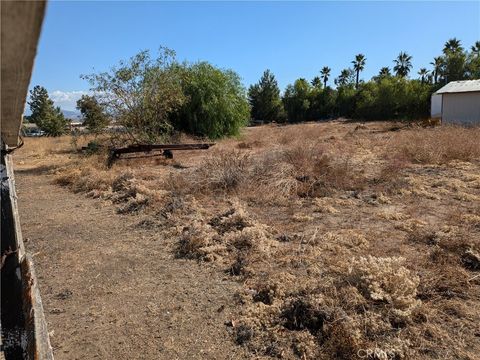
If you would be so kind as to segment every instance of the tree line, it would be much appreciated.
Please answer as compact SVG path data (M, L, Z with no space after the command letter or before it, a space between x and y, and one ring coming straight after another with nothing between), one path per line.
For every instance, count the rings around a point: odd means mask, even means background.
M333 118L341 116L350 118L370 120L416 119L429 117L430 100L431 94L450 81L473 79L480 79L480 40L466 50L458 39L454 38L446 41L441 55L431 61L432 69L421 68L418 72L418 78L409 78L412 67L412 56L402 51L393 61L393 69L382 67L377 75L368 81L361 80L360 76L365 67L367 60L365 54L358 54L351 63L351 67L343 69L333 81L335 88L330 87L331 69L327 66L323 67L317 76L310 81L300 78L287 86L282 97L276 80L271 71L266 70L258 83L249 87L248 94L252 119L266 121L295 122Z
M364 54L356 55L349 68L343 69L333 81L335 87L331 86L331 69L325 65L311 81L301 78L288 85L282 95L272 71L266 70L258 83L250 86L247 93L238 74L233 71L219 68L207 62L190 63L177 61L173 50L162 47L154 58L149 51L142 51L128 60L122 61L108 71L80 76L91 84L92 95L84 95L77 103L77 108L81 113L86 127L93 133L98 133L111 123L123 126L132 141L153 143L163 141L176 132L182 132L213 139L235 135L252 120L287 122L294 122L342 117L368 120L415 119L429 117L430 94L448 82L458 80L480 78L480 40L467 51L456 38L446 41L441 55L432 59L432 70L421 68L416 79L409 78L412 67L412 56L402 51L393 61L393 68L382 67L377 75L366 81L360 78L368 60ZM29 104L32 113L28 120L35 123L49 135L58 136L65 132L67 122L60 110L49 97L46 89L36 85L31 91Z

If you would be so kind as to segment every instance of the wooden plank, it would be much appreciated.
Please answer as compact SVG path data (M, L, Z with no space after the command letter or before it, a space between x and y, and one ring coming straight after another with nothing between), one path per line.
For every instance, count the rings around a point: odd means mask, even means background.
M13 265L20 270L21 294L17 296L21 298L15 307L15 311L19 314L23 314L24 321L23 328L17 330L25 335L26 344L22 344L22 349L25 345L26 358L30 359L47 360L53 360L53 354L51 346L37 279L31 257L25 251L21 229L17 203L17 197L15 189L15 180L11 155L5 155L4 159L5 163L6 180L8 185L9 195L8 200L10 204L13 227L9 241L17 251L11 255L15 261ZM2 239L2 243L8 239Z
M13 165L12 159L11 155L6 154L5 157L6 175L7 173L11 206L12 208L14 223L14 228L16 247L18 251L17 255L19 259L19 264L25 256L25 251L19 218L16 192Z
M35 1L1 1L1 95L1 137L7 146L14 147L18 145L18 137L21 126L26 99L39 37L44 15L46 2L41 0Z
M24 308L26 320L26 327L25 329L27 333L33 333L34 337L28 345L28 353L33 355L33 359L44 360L53 360L53 353L50 341L41 298L38 283L31 256L27 254L21 264L21 270L24 287L23 291L24 297Z

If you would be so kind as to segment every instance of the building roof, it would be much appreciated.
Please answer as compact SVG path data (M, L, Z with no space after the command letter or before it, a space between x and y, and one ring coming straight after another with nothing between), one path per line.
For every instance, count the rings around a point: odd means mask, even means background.
M23 123L22 126L27 129L28 128L35 129L33 128L38 128L37 124L33 123Z
M463 81L453 81L449 83L437 91L436 94L451 93L452 93L475 92L480 91L480 80L467 80Z

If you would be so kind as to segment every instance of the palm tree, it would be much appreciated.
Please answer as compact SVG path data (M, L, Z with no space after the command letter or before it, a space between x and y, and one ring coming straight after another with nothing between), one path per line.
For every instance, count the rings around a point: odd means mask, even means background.
M421 78L421 82L424 83L425 81L425 79L429 73L427 69L425 68L420 68L418 72L418 76L419 74Z
M326 85L330 75L331 70L328 66L324 66L326 67L323 67L320 73L324 83L324 87L326 88Z
M412 67L411 60L412 60L412 56L408 55L408 53L404 52L400 52L400 53L394 61L395 65L393 69L396 73L396 75L402 77L406 77L410 71Z
M354 72L352 69L348 68L342 70L340 75L335 79L335 84L338 86L344 86L348 85L352 83L352 77L354 76Z
M390 69L389 67L382 67L379 72L378 76L383 78L386 77L391 76Z
M311 82L312 86L317 87L321 87L321 81L320 77L317 76L313 78Z
M385 78L391 77L390 67L382 67L379 72L378 75L372 77L372 81L373 80L377 82Z
M480 56L480 41L476 41L474 45L472 47L471 45L471 50L476 56Z
M435 85L437 83L438 75L441 74L442 68L444 61L442 57L440 55L439 57L435 57L433 62L429 63L433 66L433 71L432 71Z
M461 41L455 38L451 38L453 39L450 39L445 43L443 51L445 55L450 53L453 54L463 51L463 47L461 45Z
M465 78L466 72L466 54L461 44L460 39L452 38L445 43L443 51L444 55L443 78L446 83L450 81L461 80Z
M365 56L363 54L359 54L355 56L355 60L353 61L352 62L354 71L356 72L356 86L358 89L359 77L359 73L364 69L366 60Z

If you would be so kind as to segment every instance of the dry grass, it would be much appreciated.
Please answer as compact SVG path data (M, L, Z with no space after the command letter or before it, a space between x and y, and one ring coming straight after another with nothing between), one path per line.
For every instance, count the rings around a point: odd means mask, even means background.
M454 160L469 161L480 158L480 142L478 141L480 134L480 128L467 128L452 126L444 126L439 128L407 131L392 140L391 146L399 155L404 157L415 163L426 164L443 164ZM390 147L387 151L391 151Z
M411 316L412 311L421 303L416 299L419 282L419 277L412 274L409 270L404 267L405 262L405 258L378 258L369 256L367 257L361 257L355 260L352 266L352 272L358 287L365 296L371 300L381 302L388 304L393 315L403 318Z
M289 200L293 197L309 197L326 196L338 190L358 190L365 186L365 179L360 169L352 164L347 156L338 156L321 144L314 143L302 145L294 144L283 149L266 149L260 152L244 152L237 150L226 150L216 151L206 158L186 177L184 172L173 178L168 179L167 186L170 190L185 193L200 193L204 195L233 195L249 201L282 203Z
M75 191L102 198L117 206L119 212L142 215L139 226L173 242L172 254L177 257L209 262L242 283L243 291L236 295L240 312L231 322L232 340L250 350L255 357L295 359L353 359L361 355L371 359L474 359L479 352L480 294L479 260L480 218L480 145L478 128L445 127L432 129L408 128L393 132L390 123L331 123L288 126L269 125L246 130L239 139L222 140L209 152L178 152L173 160L142 160L120 161L111 169L105 169L102 156L84 157L69 152L68 140L37 139L42 154L32 157L32 148L27 141L28 168L50 166L45 170L59 184Z
M242 184L246 181L249 162L249 158L248 154L233 150L230 152L223 152L215 153L211 156L205 159L205 160L195 175L194 182L191 188L196 187L200 190L214 192L220 191L229 192L236 190Z

